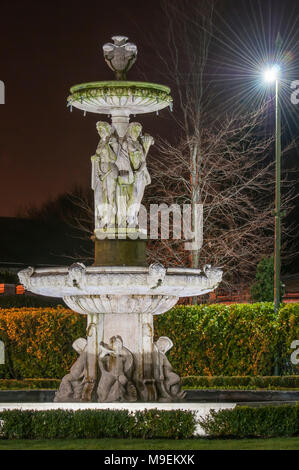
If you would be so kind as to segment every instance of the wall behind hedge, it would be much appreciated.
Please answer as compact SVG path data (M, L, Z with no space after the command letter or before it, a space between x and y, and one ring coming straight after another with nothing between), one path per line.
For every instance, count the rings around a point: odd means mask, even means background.
M299 304L289 304L282 307L276 319L272 303L258 303L256 304L178 306L166 313L155 317L155 338L164 335L168 336L174 341L174 347L168 354L169 359L175 369L181 376L194 375L271 375L273 371L274 357L278 350L281 363L285 365L293 351L290 347L291 342L299 338ZM0 338L5 342L6 364L0 366L0 378L61 378L67 371L77 356L71 346L73 341L80 336L85 337L86 317L75 313L63 307L55 308L20 308L0 309Z

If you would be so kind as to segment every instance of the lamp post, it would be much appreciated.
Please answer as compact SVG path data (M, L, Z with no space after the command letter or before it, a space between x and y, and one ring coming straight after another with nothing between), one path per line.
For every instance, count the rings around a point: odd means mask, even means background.
M280 189L281 181L281 118L280 107L279 90L280 86L279 73L280 69L278 65L273 65L264 71L264 80L269 83L275 82L275 157L275 228L274 251L274 305L275 313L278 313L280 302L280 281L281 259L280 253L281 241L281 193Z

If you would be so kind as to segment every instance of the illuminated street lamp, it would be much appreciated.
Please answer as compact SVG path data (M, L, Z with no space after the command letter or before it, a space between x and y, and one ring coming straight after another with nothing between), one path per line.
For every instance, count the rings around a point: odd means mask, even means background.
M281 234L281 199L280 195L281 171L281 125L280 106L279 97L280 75L280 67L276 64L274 64L265 69L263 73L264 81L270 84L275 82L275 86L276 90L275 95L275 113L276 125L275 134L276 138L275 151L275 233L274 256L274 304L275 312L278 313L280 302L280 277L281 263L280 256Z

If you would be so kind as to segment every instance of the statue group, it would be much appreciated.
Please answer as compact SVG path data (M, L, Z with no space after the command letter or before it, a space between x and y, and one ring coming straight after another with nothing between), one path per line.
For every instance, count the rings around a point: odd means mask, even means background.
M134 375L134 356L123 344L121 336L114 336L110 338L109 344L101 342L99 347L97 380L89 378L88 365L87 339L79 338L72 344L79 356L71 368L69 373L63 378L59 388L55 395L54 402L88 402L92 401L103 402L136 402L140 397L140 384L136 382ZM166 402L184 400L185 394L180 387L180 378L174 371L166 356L166 352L174 345L168 337L160 337L154 344L152 359L153 369L153 382L155 386L155 401Z
M114 127L106 122L97 122L97 128L100 139L95 155L91 157L92 165L92 187L94 191L95 211L95 229L120 228L138 228L138 215L145 188L151 181L146 165L146 157L150 147L155 142L149 134L142 135L142 125L135 122L129 124L124 137L120 137Z

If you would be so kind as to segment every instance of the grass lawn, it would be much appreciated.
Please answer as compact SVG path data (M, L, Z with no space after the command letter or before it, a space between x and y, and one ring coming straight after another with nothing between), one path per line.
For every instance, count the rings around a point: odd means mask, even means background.
M186 440L161 440L157 439L153 440L133 439L86 439L68 440L64 439L58 440L0 440L0 450L299 450L299 437L291 437L287 438L257 439L233 439L221 440L216 439L212 440L203 438Z

